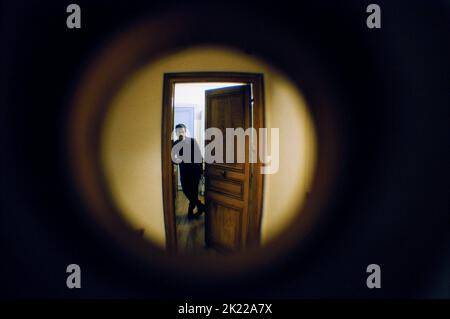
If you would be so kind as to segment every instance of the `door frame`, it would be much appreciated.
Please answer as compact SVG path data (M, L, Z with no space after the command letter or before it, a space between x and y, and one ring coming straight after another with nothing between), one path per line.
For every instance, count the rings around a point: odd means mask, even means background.
M257 73L223 72L183 72L179 73L165 73L163 81L162 126L162 138L161 142L162 158L162 179L163 201L164 218L166 239L166 251L172 253L176 253L177 249L177 240L175 206L172 183L173 179L173 173L171 157L171 135L173 131L174 111L174 90L175 84L180 83L219 82L233 82L251 84L252 89L251 118L252 127L257 129L265 127L265 119L264 90L263 74ZM262 164L257 156L257 163L250 163L250 181L248 222L247 233L242 235L247 236L247 246L258 246L260 242L261 232L261 225L263 198L263 187L264 179L262 174L260 173Z

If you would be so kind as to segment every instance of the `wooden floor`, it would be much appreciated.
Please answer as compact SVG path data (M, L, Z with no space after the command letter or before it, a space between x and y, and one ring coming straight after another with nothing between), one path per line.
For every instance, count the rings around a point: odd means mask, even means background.
M218 254L214 250L205 248L205 213L198 218L190 220L187 217L189 201L185 196L182 191L178 191L175 203L178 250L181 254L198 255L214 255ZM204 198L199 195L199 199L204 203ZM198 211L195 208L195 213Z

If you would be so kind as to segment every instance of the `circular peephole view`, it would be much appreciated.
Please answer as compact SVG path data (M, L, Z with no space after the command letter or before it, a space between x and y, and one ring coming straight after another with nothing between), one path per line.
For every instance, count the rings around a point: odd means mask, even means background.
M75 179L83 199L96 224L116 241L116 245L167 269L169 265L202 272L215 270L219 274L238 271L272 260L299 242L312 226L316 209L305 209L312 197L318 165L318 136L309 105L301 89L288 75L255 52L224 44L202 44L162 48L146 40L149 36L146 27L135 32L126 33L101 51L90 64L76 88L70 121L71 160Z
M145 65L129 77L113 96L107 110L101 130L101 163L111 195L122 216L139 235L165 250L194 256L207 255L228 255L254 247L263 247L290 224L307 198L315 167L316 145L313 123L304 98L299 90L283 75L258 59L229 48L204 46L185 49Z

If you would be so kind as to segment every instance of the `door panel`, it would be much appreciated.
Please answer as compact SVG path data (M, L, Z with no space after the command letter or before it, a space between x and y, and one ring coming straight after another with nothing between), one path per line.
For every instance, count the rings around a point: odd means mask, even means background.
M251 103L250 85L244 85L206 91L205 101L206 121L206 128L215 127L221 129L223 136L223 163L214 163L206 164L206 200L207 206L205 234L205 239L208 246L219 250L232 251L240 250L246 246L248 219L248 206L250 178L250 165L248 161L248 137L243 141L245 149L245 163L236 163L237 159L238 139L235 138L234 153L234 163L226 163L226 128L242 128L246 130L250 125ZM211 141L205 141L207 145Z
M210 120L211 126L221 129L224 137L224 143L225 141L225 129L230 128L245 127L245 117L249 110L247 110L243 107L244 99L244 94L250 98L249 94L247 95L244 91L248 89L248 86L237 86L239 87L234 87L222 89L210 90L206 92L207 106L206 105L207 121ZM244 169L244 163L237 163L237 145L234 146L234 163L225 163L226 155L226 147L223 151L223 163L216 163L217 166L238 170L242 172Z
M209 189L216 192L221 192L226 195L238 198L239 199L243 199L243 183L241 182L222 181L218 179L214 178L211 178L209 182Z
M242 209L238 209L231 206L226 206L221 202L212 200L208 202L209 211L214 211L214 218L211 218L209 222L210 238L210 242L214 244L214 246L217 250L226 251L234 250L240 246L242 234L241 235Z

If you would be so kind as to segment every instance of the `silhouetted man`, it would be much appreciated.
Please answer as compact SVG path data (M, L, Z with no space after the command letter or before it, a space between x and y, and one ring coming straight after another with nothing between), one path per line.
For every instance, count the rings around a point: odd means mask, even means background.
M203 171L202 164L202 158L200 149L195 139L186 136L186 126L183 124L176 124L176 133L178 140L173 143L173 147L177 144L180 148L178 152L175 152L176 157L183 160L179 164L180 178L183 191L189 201L188 218L191 219L200 215L205 211L205 207L198 198L198 187L201 175ZM197 214L194 216L194 210L197 206ZM189 152L190 149L190 154L183 154L184 151Z

